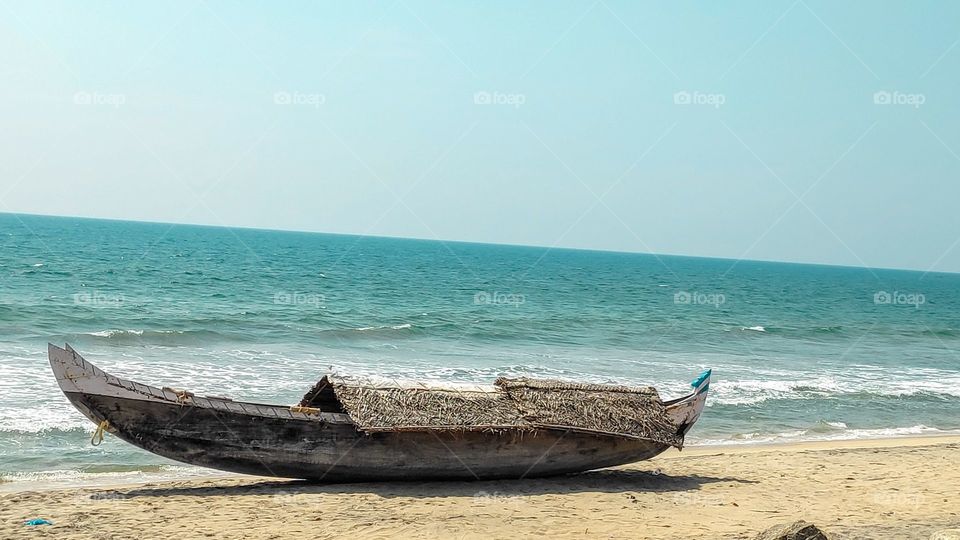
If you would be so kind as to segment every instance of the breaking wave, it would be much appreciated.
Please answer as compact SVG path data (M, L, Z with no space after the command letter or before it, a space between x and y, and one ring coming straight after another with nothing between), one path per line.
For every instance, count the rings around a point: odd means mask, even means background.
M109 329L97 331L63 336L66 341L89 339L97 343L124 344L188 345L201 345L216 341L230 340L235 341L249 341L247 337L239 333L210 330L158 330L136 329Z
M889 379L866 380L853 378L823 377L790 381L762 379L732 380L719 380L711 385L711 395L707 407L724 406L755 405L771 400L794 399L821 399L834 397L857 396L865 398L889 398L922 397L934 399L947 399L960 397L960 376L954 375L935 380L931 378L903 380Z
M814 441L864 440L916 436L945 435L960 435L960 430L944 430L920 424L906 427L862 429L846 429L846 424L839 422L826 424L841 426L828 430L813 428L771 433L754 432L738 434L728 438L707 438L701 439L694 436L689 438L690 446L739 445L775 444L780 443Z

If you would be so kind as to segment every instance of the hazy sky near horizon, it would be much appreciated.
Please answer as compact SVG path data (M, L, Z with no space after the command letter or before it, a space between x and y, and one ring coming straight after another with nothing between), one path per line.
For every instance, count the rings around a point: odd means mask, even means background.
M738 2L418 2L289 3L194 1L163 3L0 2L0 211L696 255L960 272L960 98L960 5L949 2L830 2L809 0Z

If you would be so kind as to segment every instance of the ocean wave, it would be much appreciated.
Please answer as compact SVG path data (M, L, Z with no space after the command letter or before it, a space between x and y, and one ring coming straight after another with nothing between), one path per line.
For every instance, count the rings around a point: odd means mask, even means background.
M143 330L105 330L103 331L92 332L87 335L95 337L104 337L108 338L127 334L131 335L142 336L144 332Z
M689 446L773 444L791 442L856 440L867 439L877 439L916 436L921 435L955 435L960 434L960 430L945 430L927 426L922 424L904 427L857 429L845 429L846 424L841 423L845 428L837 428L830 430L819 430L815 428L794 430L775 433L752 432L735 435L727 438L707 438L701 439L694 437L689 437Z
M829 334L842 332L844 328L842 325L835 325L831 326L824 326L818 327L814 330L819 333L829 333Z
M27 435L54 438L70 438L80 436L89 436L96 426L84 417L65 419L61 418L43 424L11 422L5 422L0 418L0 439Z
M65 399L63 403L52 404L41 407L26 407L15 409L6 409L0 410L0 438L13 436L28 435L41 435L53 437L71 437L91 430L91 423L67 403Z
M404 324L389 326L372 326L356 328L354 330L360 331L381 330L389 329L396 330L400 330L412 328L412 325L408 323Z
M19 272L20 275L31 276L29 275L40 274L46 276L53 276L70 277L74 275L70 272L58 270L51 270L44 266L39 267L32 267Z
M67 341L90 339L98 343L125 344L187 345L201 345L216 341L229 340L248 341L248 337L238 334L205 329L197 330L160 330L138 329L108 329L63 336Z
M32 490L53 489L67 487L82 487L175 480L221 476L227 473L204 468L180 465L154 464L111 464L95 467L87 466L75 469L55 469L39 471L0 471L0 491L7 489L18 489L18 484L29 483Z
M392 337L398 337L406 335L414 335L420 333L423 329L410 323L404 323L393 325L365 326L352 328L344 328L322 329L315 332L318 336L335 338L349 341L358 340L365 340L373 338Z
M388 366L373 366L366 364L349 364L341 362L331 368L333 372L357 378L390 381L396 383L417 385L421 383L431 385L454 385L473 386L490 384L499 377L517 378L524 377L533 377L577 380L601 384L615 382L601 377L586 375L566 369L535 365L524 364L504 365L484 367L459 367L430 365Z
M749 325L743 324L735 326L728 322L725 331L730 332L760 332L798 339L839 339L849 335L855 339L862 335L874 333L878 335L885 334L892 336L918 339L923 338L932 338L942 340L951 340L960 337L960 328L946 327L938 327L932 328L923 326L915 327L898 327L884 328L871 324L848 325L834 324L807 326L756 324Z
M945 328L935 329L925 328L919 332L921 335L937 337L955 337L960 336L960 329L950 328Z
M865 398L878 397L885 398L928 397L934 399L950 399L960 397L960 376L947 376L905 380L882 378L875 380L866 380L859 378L822 377L811 379L785 380L759 380L755 379L739 380L719 380L711 385L711 396L707 403L707 407L753 405L772 400L785 399L821 399L833 397L861 396Z
M774 333L783 335L796 337L841 334L845 331L844 326L840 325L834 325L803 327L775 326L767 325L755 325L751 326L742 326L736 327L742 332L751 332Z

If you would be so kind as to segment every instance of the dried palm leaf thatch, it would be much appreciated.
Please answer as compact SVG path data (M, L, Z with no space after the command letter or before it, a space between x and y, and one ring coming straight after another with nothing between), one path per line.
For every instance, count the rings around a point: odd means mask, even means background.
M490 390L453 387L441 388L361 383L327 376L323 378L301 401L300 406L314 406L322 402L329 406L334 397L343 412L348 414L360 430L367 432L390 431L425 431L508 430L531 431L539 429L565 429L631 438L646 439L678 447L682 446L682 436L678 434L678 427L671 422L656 390L650 387L639 388L609 385L582 384L551 380L499 378Z
M344 409L362 430L367 431L436 429L441 430L476 430L504 428L521 428L526 425L515 405L500 392L488 392L453 389L436 389L401 387L374 387L334 383L333 388Z
M555 427L580 431L593 432L650 440L678 447L682 446L683 438L678 432L678 427L670 419L657 391L651 387L632 387L573 383L551 380L499 378L495 384L514 401L522 412L524 420L537 427Z

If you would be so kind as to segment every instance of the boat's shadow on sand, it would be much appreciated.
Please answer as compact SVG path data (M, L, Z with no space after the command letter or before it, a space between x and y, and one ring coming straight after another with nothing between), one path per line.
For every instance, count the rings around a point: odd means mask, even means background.
M414 497L423 498L457 496L475 496L479 494L516 495L529 495L595 492L617 493L626 492L678 492L695 491L705 484L720 483L756 483L752 481L737 478L690 475L673 476L656 471L623 470L613 469L587 472L556 477L515 480L442 481L407 482L329 483L300 481L264 480L235 484L236 480L226 480L230 485L212 485L213 481L207 481L202 485L190 485L146 486L142 488L113 492L124 498L185 496L254 496L316 494L348 494L353 493L374 494L384 497Z

